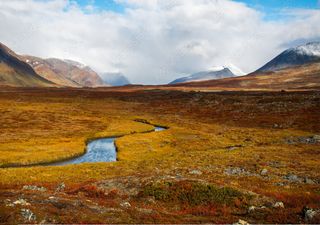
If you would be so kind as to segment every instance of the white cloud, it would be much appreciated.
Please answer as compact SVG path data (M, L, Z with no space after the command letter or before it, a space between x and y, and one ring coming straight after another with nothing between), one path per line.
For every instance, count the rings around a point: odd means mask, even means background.
M320 14L319 10L297 10L285 11L291 18L283 22L279 21L264 21L262 13L246 6L245 4L228 0L116 0L126 7L124 13L118 13L96 10L90 5L81 9L74 1L62 0L43 1L35 0L0 0L0 40L20 53L24 53L44 57L70 58L87 64L99 72L121 71L128 76L131 81L138 83L166 83L182 75L206 69L216 65L234 64L246 72L253 71L281 51L287 43L300 39L311 39L320 38Z

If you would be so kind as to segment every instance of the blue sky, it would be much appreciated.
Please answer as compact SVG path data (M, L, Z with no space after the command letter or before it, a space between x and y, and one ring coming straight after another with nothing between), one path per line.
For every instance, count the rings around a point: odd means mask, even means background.
M283 18L283 14L282 16L279 10L284 9L300 8L305 9L318 9L320 6L320 0L233 0L236 1L245 3L249 6L263 12L265 15L266 19L275 20ZM110 10L116 12L124 12L124 6L120 4L113 0L76 0L81 6L85 6L91 4L93 4L97 9L104 10Z
M92 4L99 9L104 10L112 11L117 12L123 12L124 8L123 6L119 4L112 0L76 0L76 2L82 6L90 5Z
M238 0L236 1L243 2L244 2L253 7L258 8L266 9L279 8L315 8L319 5L317 0L263 0Z
M288 15L282 14L283 10L290 9L318 9L320 5L318 0L263 0L236 0L234 1L242 2L246 3L249 6L263 12L265 15L265 19L268 20L275 20L286 19Z

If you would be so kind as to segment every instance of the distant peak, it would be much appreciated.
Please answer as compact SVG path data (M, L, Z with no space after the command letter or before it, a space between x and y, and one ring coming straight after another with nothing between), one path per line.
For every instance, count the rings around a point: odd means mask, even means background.
M289 51L294 51L299 54L304 55L316 56L320 56L320 42L310 42L305 44L286 50Z
M296 66L317 62L319 62L320 58L320 41L315 41L317 42L312 42L290 48L286 50L274 58L256 71L257 72L277 71L283 69Z
M228 70L232 72L233 74L239 76L247 74L245 73L240 69L232 64L226 64L228 65L220 66L214 66L210 68L209 67L209 71L215 72L216 71Z

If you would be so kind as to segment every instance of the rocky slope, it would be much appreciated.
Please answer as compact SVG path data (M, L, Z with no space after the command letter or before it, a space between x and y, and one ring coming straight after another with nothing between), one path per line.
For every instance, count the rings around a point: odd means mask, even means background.
M77 87L81 87L81 85L80 84L65 76L64 73L59 73L55 67L50 64L47 60L32 56L22 56L22 59L31 66L32 66L35 71L39 74L46 79L51 81L61 86Z
M309 43L292 48L286 50L259 69L255 72L259 72L276 71L282 69L301 65L309 63L320 62L320 42L312 42L314 43Z
M43 87L56 86L52 82L40 76L35 72L31 66L24 62L19 59L17 54L1 43L0 44L0 85L13 86L20 87L18 86L25 87L31 87L38 86Z
M77 62L69 60L64 60L52 58L44 59L37 57L25 55L18 55L4 45L0 43L0 85L23 87L35 86L36 87L58 86L73 87L91 87L106 86L105 82L101 79L99 75L89 67Z
M23 56L23 59L36 70L38 74L62 86L81 87L91 87L104 86L104 82L95 71L93 71L90 67L86 66L74 61L68 60L64 60L53 58L46 59L42 59L31 56Z

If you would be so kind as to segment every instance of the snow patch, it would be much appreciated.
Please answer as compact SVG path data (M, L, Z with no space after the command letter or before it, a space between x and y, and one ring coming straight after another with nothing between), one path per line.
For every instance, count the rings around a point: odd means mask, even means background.
M229 69L234 75L238 76L242 76L248 74L244 72L240 69L234 65L230 63L228 64L227 64L223 66L214 66L208 69L208 71L215 72L220 71L225 69Z
M312 42L314 43L310 43L296 47L291 49L299 54L303 55L316 56L320 57L320 42Z

